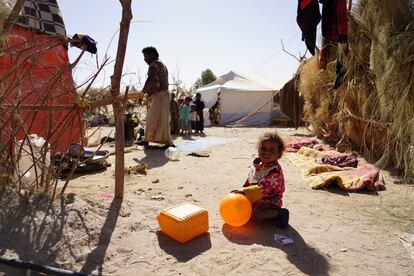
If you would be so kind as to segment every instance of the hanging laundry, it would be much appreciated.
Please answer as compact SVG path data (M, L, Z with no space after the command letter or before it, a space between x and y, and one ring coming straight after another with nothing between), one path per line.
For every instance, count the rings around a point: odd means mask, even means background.
M76 41L74 41L70 43L71 47L75 46L76 47L84 50L92 54L96 54L96 64L98 69L99 67L98 60L97 47L97 43L94 39L87 35L78 34L74 34L72 39Z
M315 55L316 42L317 26L321 19L321 15L319 9L319 5L318 0L298 0L297 19L297 23L302 31L302 40L305 41L307 48L312 55Z
M340 43L346 43L348 30L347 29L347 13L346 0L321 0L319 1L322 5L322 33L323 37L333 42Z
M97 53L96 41L94 39L87 35L78 34L74 34L73 37L73 39L78 40L78 41L71 42L71 46L74 46L82 49L83 47L88 52L95 54Z

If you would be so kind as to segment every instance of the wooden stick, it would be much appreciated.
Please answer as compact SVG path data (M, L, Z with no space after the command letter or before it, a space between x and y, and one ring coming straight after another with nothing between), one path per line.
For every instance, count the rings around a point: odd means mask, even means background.
M115 160L115 199L122 199L124 195L124 111L125 109L122 101L119 100L120 92L120 84L126 51L130 24L132 19L131 0L119 0L122 6L122 19L121 19L119 36L116 60L114 68L114 72L111 78L111 93L114 100L112 104L114 112L115 126L116 131L115 136L116 142L115 149L116 153ZM127 87L126 95L127 94L129 87Z
M126 95L123 96L123 95L118 96L118 99L122 101L128 100L131 99L142 99L144 98L144 94L143 92L139 92L137 93L133 93ZM100 107L112 104L113 103L113 99L106 99L102 100L93 102L90 103L90 107L93 108Z
M51 111L68 110L78 106L79 109L83 110L87 110L91 108L95 108L113 104L113 97L108 99L100 100L92 102L86 102L85 106L80 106L75 104L73 105L38 105L20 104L19 106L20 110L29 111ZM133 93L126 95L120 95L117 100L123 101L131 99L144 99L144 93L140 92ZM1 108L7 110L15 110L18 106L15 104L2 104Z
M62 110L71 109L75 106L73 105L54 105L50 106L44 105L37 105L21 104L20 106L19 104L19 109L23 111L55 111ZM9 110L16 110L17 106L16 104L2 104L2 109Z
M3 29L1 33L3 35L8 33L16 22L18 18L20 12L23 6L25 1L23 0L17 0L9 16L5 21Z

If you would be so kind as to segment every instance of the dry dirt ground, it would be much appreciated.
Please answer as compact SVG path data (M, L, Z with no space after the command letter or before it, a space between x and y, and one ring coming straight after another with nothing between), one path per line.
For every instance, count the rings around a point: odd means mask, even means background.
M231 138L225 144L215 145L203 150L211 154L208 158L189 156L182 152L179 161L169 161L162 150L144 150L136 146L125 156L127 165L136 165L138 161L148 163L147 175L129 175L125 181L125 198L121 201L111 199L114 189L113 166L102 172L78 176L70 182L64 199L58 199L54 207L36 212L18 208L15 199L2 197L0 224L0 254L34 262L81 272L106 275L320 275L414 275L414 261L399 241L399 236L414 232L414 186L400 181L384 170L387 190L379 193L347 193L336 188L325 190L311 190L303 181L299 170L284 157L281 161L286 180L286 191L284 195L284 206L291 211L290 227L286 230L280 230L269 224L258 225L250 224L235 229L223 223L218 210L220 199L231 190L239 188L246 178L250 164L256 152L257 136L270 128L222 128L215 127L206 129L206 137L194 136L193 139L204 139L208 137L220 137ZM210 226L209 233L182 245L160 233L155 217L163 209L183 202L189 202L208 209ZM283 234L293 239L295 243L287 246L279 245L274 239L274 234ZM35 275L4 266L0 266L0 275ZM277 129L285 137L296 134L308 135L307 130ZM186 141L180 137L175 140L176 145ZM109 161L114 164L114 156L110 156Z

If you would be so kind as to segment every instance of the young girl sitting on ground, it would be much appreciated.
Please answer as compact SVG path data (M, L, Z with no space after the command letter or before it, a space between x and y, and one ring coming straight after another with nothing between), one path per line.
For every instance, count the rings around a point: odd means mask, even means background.
M287 228L289 219L289 210L282 208L282 199L285 188L284 178L282 169L278 161L280 159L285 148L284 143L280 136L275 132L271 133L266 133L259 139L258 148L258 158L254 159L252 169L244 185L242 191L232 191L236 193L241 193L245 195L253 205L252 220L256 222L267 220L274 220L277 227L284 229Z

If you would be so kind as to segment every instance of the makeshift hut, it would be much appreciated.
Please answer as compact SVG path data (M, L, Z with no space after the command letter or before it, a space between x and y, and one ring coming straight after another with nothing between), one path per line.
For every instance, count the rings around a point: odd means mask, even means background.
M280 111L289 118L293 121L293 125L297 128L301 125L303 108L304 101L298 90L298 84L299 80L298 75L296 75L286 83L279 91L278 98L278 102L280 107Z
M331 56L322 56L322 60L327 59L326 67L321 66L321 56L317 54L299 68L300 76L299 90L305 99L305 112L309 122L318 136L337 142L339 148L344 146L354 146L380 167L391 167L397 169L408 179L414 178L414 80L413 76L414 60L414 6L413 1L406 0L390 1L359 0L348 13L348 44L340 43L331 48Z
M215 81L195 91L196 93L200 93L206 108L210 108L218 101L220 101L220 116L219 125L225 125L237 122L238 124L246 126L268 125L271 123L273 104L273 95L277 90L274 85L267 81L259 78L229 71L230 72L217 78Z
M1 50L0 63L0 94L1 102L0 111L2 115L0 119L0 145L12 147L14 141L23 139L29 135L34 134L45 139L50 146L52 151L65 151L71 143L81 142L81 131L83 123L82 114L75 104L77 97L71 72L72 68L67 54L67 40L64 22L57 2L48 0L25 0L17 21L8 33L1 38L3 42ZM15 1L0 0L3 18L8 18Z

